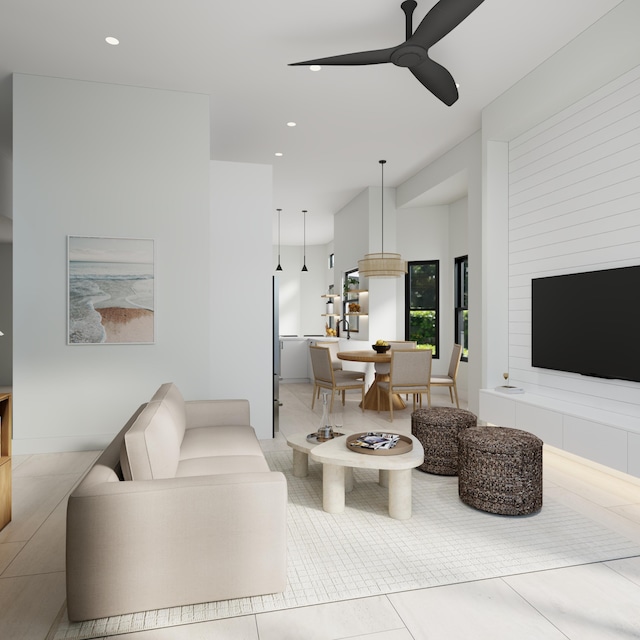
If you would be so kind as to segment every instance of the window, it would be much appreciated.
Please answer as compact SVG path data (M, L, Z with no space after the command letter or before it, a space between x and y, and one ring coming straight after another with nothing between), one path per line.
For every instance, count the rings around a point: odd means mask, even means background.
M408 272L405 278L405 339L418 342L418 348L431 348L435 357L439 357L439 329L438 318L439 296L439 261L417 261L408 263Z
M454 316L455 320L454 335L457 344L461 344L463 348L461 361L468 361L468 256L464 256L455 259L454 270Z
M359 332L359 324L360 302L359 298L360 290L360 276L357 268L345 272L343 284L343 328L346 332L347 326L350 333Z

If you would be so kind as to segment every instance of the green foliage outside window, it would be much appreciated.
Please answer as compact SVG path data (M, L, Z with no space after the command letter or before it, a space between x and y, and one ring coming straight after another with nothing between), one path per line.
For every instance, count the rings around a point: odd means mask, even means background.
M438 358L439 330L438 318L439 296L439 261L417 261L409 263L405 287L406 315L405 339L416 341L418 348L428 348L432 349L434 356Z
M436 312L432 310L428 311L410 311L409 340L416 341L418 348L428 348L432 349L434 355L436 355L436 333L437 329L436 320Z

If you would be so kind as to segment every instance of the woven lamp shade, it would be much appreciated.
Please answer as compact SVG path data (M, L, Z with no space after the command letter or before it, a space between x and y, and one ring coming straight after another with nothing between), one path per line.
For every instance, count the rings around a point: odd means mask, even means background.
M364 258L358 262L358 267L359 275L365 277L374 277L389 278L400 277L407 273L407 266L406 261L402 260L401 255L396 253L377 253L365 254Z

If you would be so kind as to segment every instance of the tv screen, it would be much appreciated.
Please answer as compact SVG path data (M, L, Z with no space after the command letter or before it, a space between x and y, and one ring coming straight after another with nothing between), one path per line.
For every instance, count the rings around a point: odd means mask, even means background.
M532 366L610 379L618 379L640 382L640 266L620 268L532 279Z

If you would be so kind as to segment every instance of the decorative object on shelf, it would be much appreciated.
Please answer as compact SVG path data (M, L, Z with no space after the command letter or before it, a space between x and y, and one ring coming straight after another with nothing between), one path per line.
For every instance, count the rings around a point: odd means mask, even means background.
M334 312L334 304L332 299L328 299L326 303L326 314L331 316Z
M525 389L510 385L506 384L501 386L496 387L495 390L502 393L513 394L523 394ZM506 382L508 382L509 375L508 371L502 374Z
M363 432L347 436L346 443L349 450L359 453L373 455L400 455L408 452L413 449L412 439L405 435L377 432Z
M359 278L350 276L345 277L343 292L345 297L348 297L349 293L356 290L354 287L359 287Z
M282 271L280 251L281 247L280 238L280 222L281 213L282 209L277 209L278 215L278 263L276 269L276 271Z
M356 303L349 303L349 313L359 313L361 309L360 304Z
M381 201L381 225L382 229L381 244L381 253L376 253L366 254L362 260L358 261L358 268L360 276L365 277L393 278L400 277L407 273L407 263L402 259L400 254L384 252L384 165L387 160L380 160L382 178Z
M337 333L335 328L330 327L326 322L325 326L325 330L326 336L335 337Z
M382 340L379 340L374 344L373 343L372 348L378 353L385 353L390 350L390 346L386 341Z
M303 266L301 270L303 273L308 271L306 264L306 216L307 210L302 210L303 216Z

